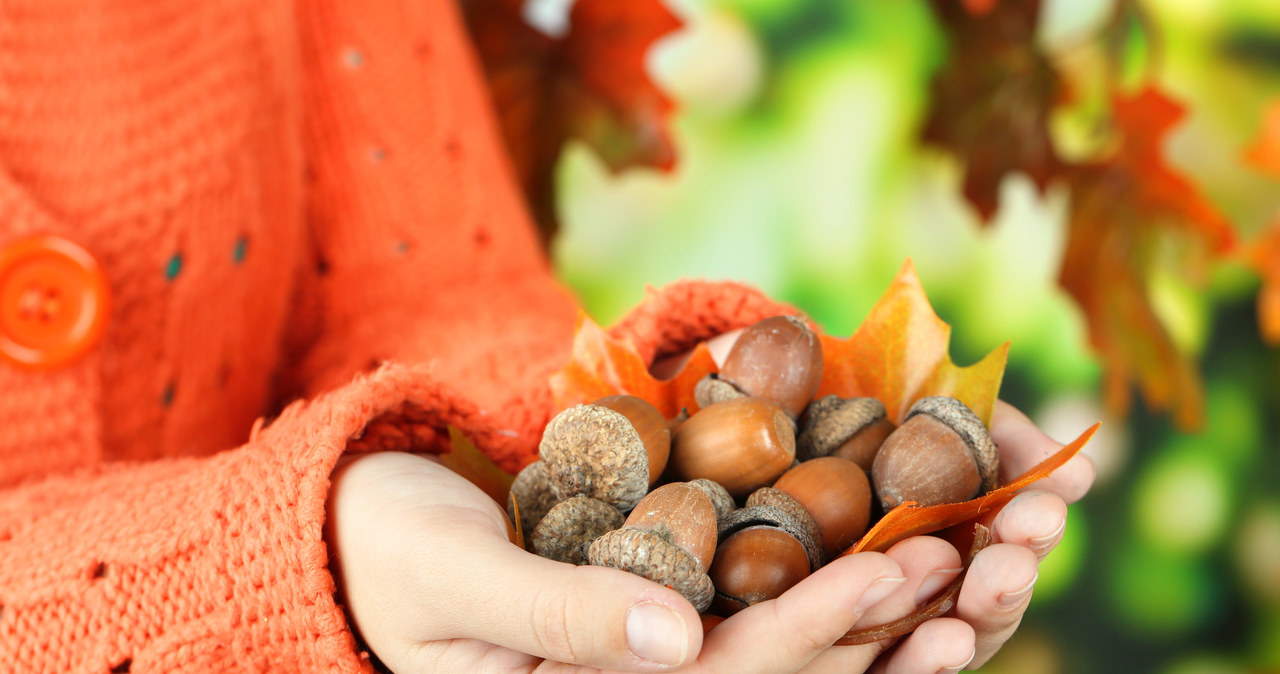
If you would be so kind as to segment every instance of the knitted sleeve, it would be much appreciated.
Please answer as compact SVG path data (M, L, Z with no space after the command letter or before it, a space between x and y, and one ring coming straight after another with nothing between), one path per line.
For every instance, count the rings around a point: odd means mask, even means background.
M273 420L259 422L246 445L209 457L105 465L0 491L0 670L43 672L368 671L336 600L322 532L330 471L343 453L382 450L439 450L454 425L510 471L532 460L542 428L552 412L547 378L568 357L577 305L551 277L501 151L474 58L470 55L454 2L308 0L297 4L306 84L306 142L312 180L308 207L312 237L298 292L281 384L298 398ZM689 347L701 339L786 309L745 285L688 281L657 291L611 331L634 342L648 360Z

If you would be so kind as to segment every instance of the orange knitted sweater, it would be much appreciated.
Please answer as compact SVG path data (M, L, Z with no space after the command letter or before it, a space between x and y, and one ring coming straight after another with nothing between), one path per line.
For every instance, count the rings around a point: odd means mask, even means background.
M335 598L322 532L329 473L344 451L439 449L447 425L457 426L509 470L530 460L552 406L546 378L567 357L576 307L550 275L502 154L478 69L454 4L444 0L7 0L0 4L0 266L36 234L76 244L93 259L110 304L68 306L55 294L5 305L31 278L0 268L0 339L40 312L88 311L102 330L75 358L33 369L0 356L0 670L22 672L367 671ZM651 358L780 310L779 306L742 285L689 282L660 291L612 329Z

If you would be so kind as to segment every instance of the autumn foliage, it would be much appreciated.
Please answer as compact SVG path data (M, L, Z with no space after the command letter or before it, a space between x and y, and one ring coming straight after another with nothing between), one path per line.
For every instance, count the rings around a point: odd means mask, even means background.
M1160 41L1136 0L1117 0L1111 17L1094 37L1106 46L1098 136L1109 139L1087 156L1069 156L1058 147L1050 125L1054 115L1082 96L1058 59L1036 37L1042 11L1041 0L932 0L931 6L947 45L947 55L930 80L920 144L953 157L962 168L961 193L984 226L998 213L1000 185L1011 174L1026 176L1043 192L1051 186L1064 186L1070 196L1065 250L1058 272L1059 283L1083 312L1089 341L1104 368L1104 396L1113 415L1126 414L1135 388L1150 409L1170 412L1180 427L1193 430L1203 423L1204 387L1196 357L1173 339L1153 300L1149 279L1158 273L1195 283L1204 281L1212 265L1228 259L1250 265L1264 281L1258 300L1261 332L1270 343L1280 343L1280 216L1241 246L1235 229L1205 194L1169 160L1164 145L1186 116L1185 106L1161 86L1155 65L1136 78L1125 75L1125 45L1134 23L1141 24L1148 42ZM680 24L660 0L576 0L565 35L549 38L526 25L521 16L522 0L470 0L464 3L494 95L502 127L534 212L548 237L554 230L553 168L566 141L584 139L615 170L630 166L672 167L677 155L667 128L671 104L644 72L645 53ZM1257 169L1280 179L1280 103L1262 117L1260 138L1240 155ZM938 359L936 368L898 391L882 391L897 414L914 387L939 386L946 378L963 374ZM858 373L835 371L823 387L865 390ZM834 359L857 359L833 344Z

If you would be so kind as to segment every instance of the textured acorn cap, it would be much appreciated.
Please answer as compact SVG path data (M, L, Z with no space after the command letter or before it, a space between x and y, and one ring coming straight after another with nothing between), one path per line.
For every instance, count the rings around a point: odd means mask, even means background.
M722 379L715 373L708 373L695 384L694 393L694 398L700 408L704 408L720 402L742 397L747 395L731 383Z
M747 508L755 506L771 506L779 508L795 519L798 524L805 529L810 539L821 543L823 539L821 526L812 515L802 504L789 494L773 487L762 487L751 494L744 503ZM818 562L814 569L825 563L824 555L819 544Z
M691 602L699 614L708 608L714 594L714 588L710 579L693 556L653 532L626 528L608 532L594 541L588 549L589 564L614 568L630 572L674 589Z
M549 422L544 432L539 451L553 494L561 500L576 496L590 496L606 502L624 512L630 510L645 494L649 485L649 457L641 437L625 415L598 405L577 405L561 412Z
M981 493L986 493L998 487L999 462L997 449L986 427L974 412L957 399L945 396L933 396L920 399L910 408L904 422L919 414L925 414L936 418L957 433L971 450L981 479Z
M519 509L520 524L525 535L529 536L539 522L552 507L559 501L552 492L550 484L541 461L535 461L524 468L514 479L510 492ZM513 523L517 518L512 505L512 499L508 499L506 506L508 516Z
M781 508L771 505L755 505L736 510L718 524L718 538L722 542L735 532L753 526L772 526L783 530L795 537L803 546L809 559L812 572L821 566L823 557L820 537L815 539L807 528L793 516Z
M723 486L713 480L705 478L699 478L688 482L688 484L701 490L709 497L715 509L717 521L721 520L737 508L733 498Z
M533 531L531 538L532 550L541 557L577 565L588 564L587 549L591 542L608 531L620 528L624 521L623 515L612 505L590 497L573 497L557 504L544 516Z
M810 403L802 420L797 441L797 456L801 461L827 456L860 431L886 416L884 405L874 397L844 398L830 394Z

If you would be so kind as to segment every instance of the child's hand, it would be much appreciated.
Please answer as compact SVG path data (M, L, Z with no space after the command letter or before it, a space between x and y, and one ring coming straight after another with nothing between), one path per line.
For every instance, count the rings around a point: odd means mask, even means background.
M509 543L504 514L482 491L430 459L402 453L379 453L357 458L336 470L329 503L328 534L334 569L355 629L384 664L399 674L411 672L569 670L556 662L632 671L660 671L682 665L704 672L796 671L821 654L820 663L861 671L881 653L883 645L827 648L865 613L869 625L900 617L914 608L923 583L929 595L955 575L930 576L933 572L960 566L955 549L938 539L920 538L905 542L887 554L869 553L846 557L823 568L777 600L747 609L715 629L704 644L699 616L678 593L626 572L600 567L576 567L539 558ZM960 620L931 622L913 638L913 644L932 639L938 648L926 653L904 650L890 662L913 660L910 670L935 671L940 666L963 663L973 648L973 632Z

